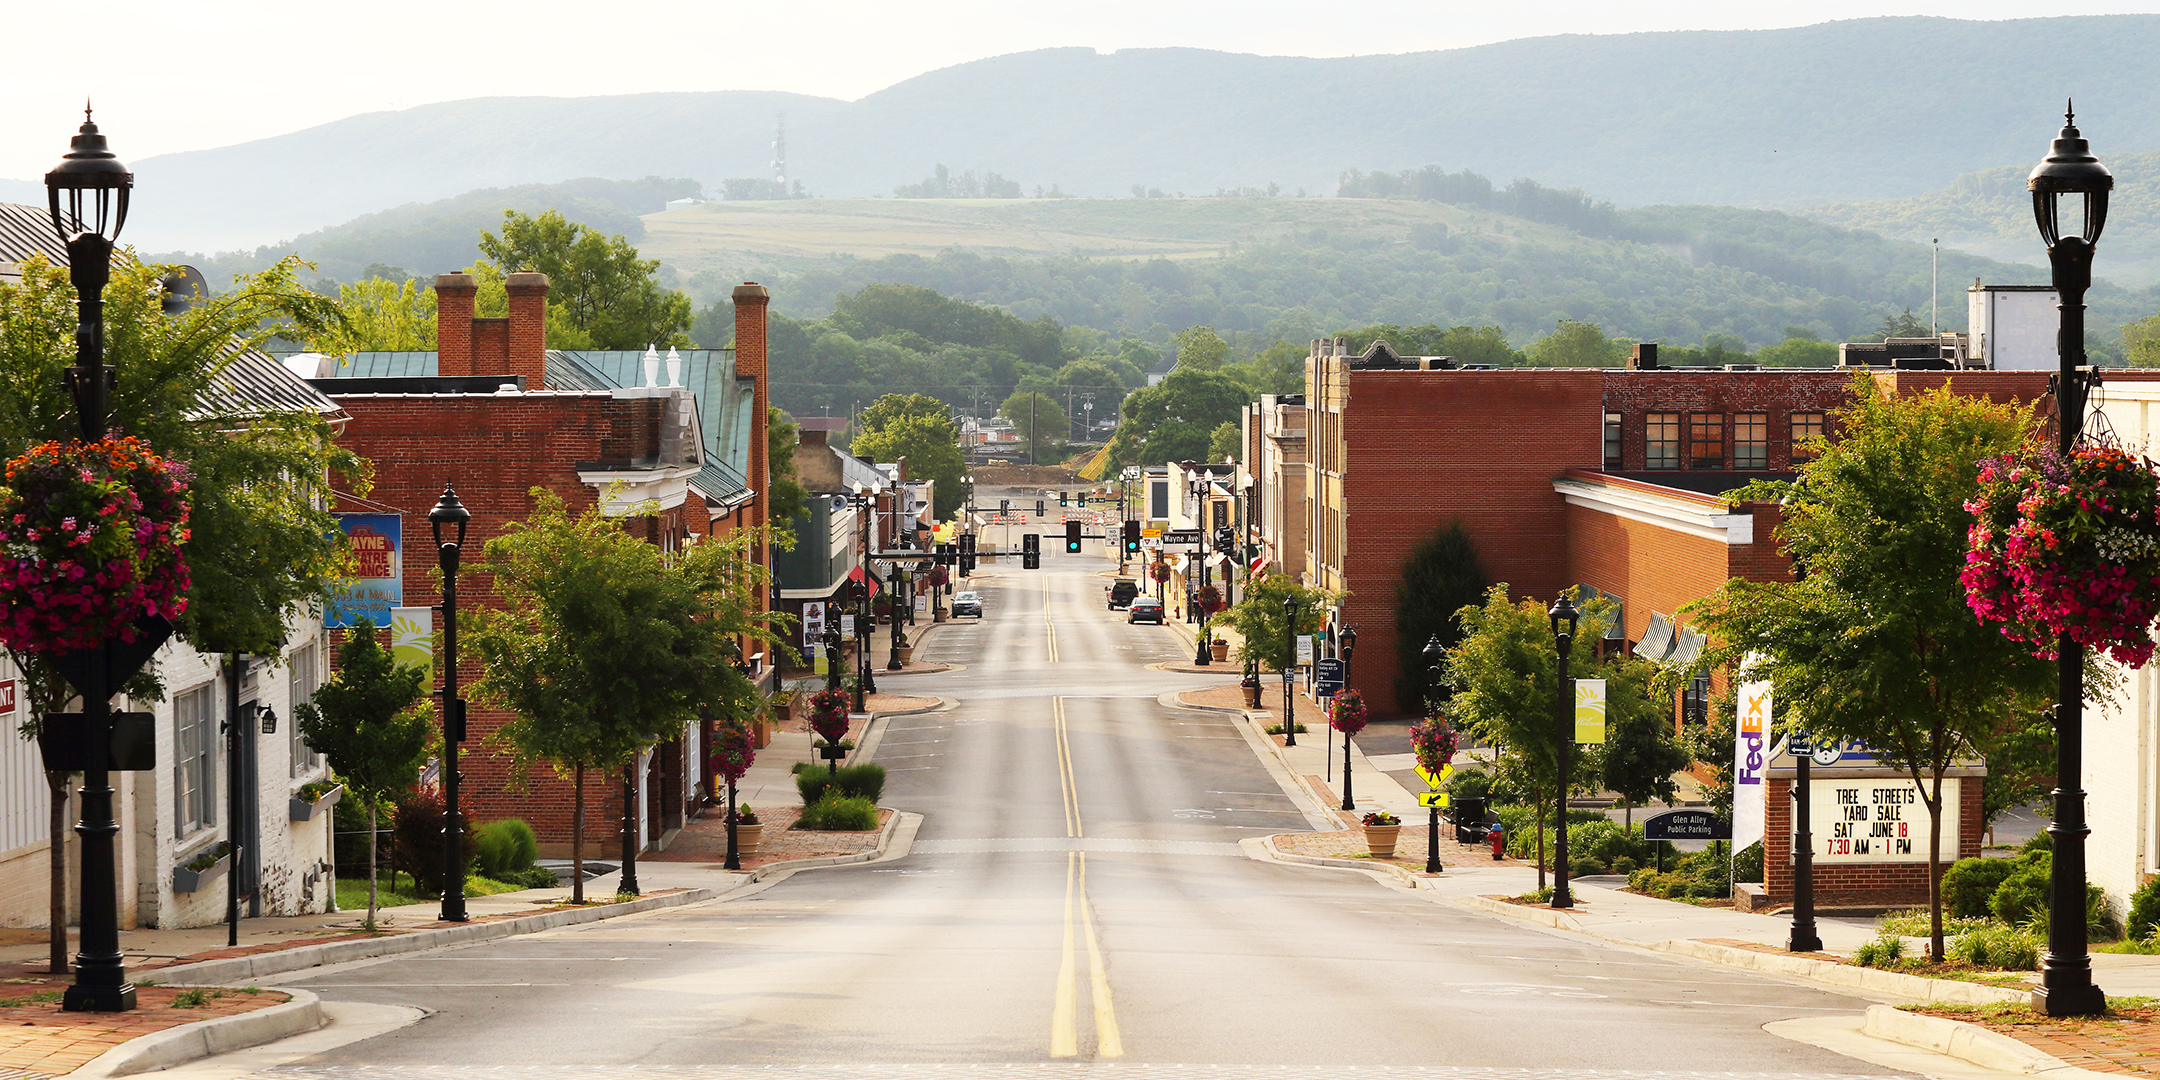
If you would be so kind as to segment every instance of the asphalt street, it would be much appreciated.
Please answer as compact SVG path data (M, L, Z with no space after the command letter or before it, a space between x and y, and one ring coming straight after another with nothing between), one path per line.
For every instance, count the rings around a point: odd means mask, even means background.
M1764 1032L1776 1020L1857 1014L1866 1001L1584 941L1431 901L1360 875L1251 860L1239 840L1309 826L1224 715L1165 707L1162 694L1226 678L1167 673L1144 666L1183 653L1175 632L1104 610L1100 560L1049 552L1041 571L1004 563L971 583L985 597L985 618L939 629L925 653L955 670L892 680L908 693L945 696L949 709L891 720L876 757L891 770L884 803L925 817L906 859L799 873L746 896L474 946L349 965L292 981L333 1001L420 1007L425 1019L261 1072L319 1076L923 1076L1118 1070L1148 1075L1440 1074L1464 1078L1886 1075L1889 1070Z

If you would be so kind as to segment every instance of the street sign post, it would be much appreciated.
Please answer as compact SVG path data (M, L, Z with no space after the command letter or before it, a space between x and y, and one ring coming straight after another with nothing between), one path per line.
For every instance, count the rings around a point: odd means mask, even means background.
M1644 838L1650 840L1728 840L1732 838L1731 824L1709 811L1696 809L1675 809L1646 817L1643 822Z
M1318 696L1331 696L1341 691L1344 685L1345 665L1340 658L1324 658L1315 663L1314 689Z
M1200 544L1203 540L1202 531L1195 529L1187 530L1165 530L1162 535L1162 539L1165 544Z
M1434 790L1418 794L1418 802L1419 806L1445 808L1450 806L1450 798L1447 792Z

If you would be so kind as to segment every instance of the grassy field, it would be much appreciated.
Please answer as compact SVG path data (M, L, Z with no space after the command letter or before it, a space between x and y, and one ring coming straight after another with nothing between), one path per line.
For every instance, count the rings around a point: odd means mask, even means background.
M1324 229L1333 243L1362 239L1386 243L1404 240L1415 230L1440 225L1457 232L1480 231L1501 220L1511 234L1534 226L1446 204L1395 201L1279 198L946 200L885 199L828 199L764 202L711 202L641 218L648 231L640 252L691 272L725 256L845 254L867 259L902 254L927 256L952 248L1005 256L1073 255L1104 259L1197 259L1218 256L1247 241L1281 239Z

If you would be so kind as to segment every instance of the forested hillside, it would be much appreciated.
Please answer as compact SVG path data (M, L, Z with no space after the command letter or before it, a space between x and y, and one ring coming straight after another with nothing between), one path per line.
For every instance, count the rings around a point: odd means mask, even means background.
M794 94L731 92L465 100L360 116L249 144L134 160L139 186L129 231L150 250L250 248L366 213L479 188L558 182L575 177L691 176L716 193L728 178L767 176L775 113L787 114L790 177L822 197L880 195L921 182L937 165L1096 198L1141 190L1196 195L1232 190L1326 193L1345 166L1396 171L1432 164L1592 191L1623 206L1673 202L1781 206L1917 195L1998 164L2038 160L2071 92L2103 157L2160 148L2160 82L2148 74L2160 44L2160 15L2114 15L1990 21L1906 17L1848 20L1792 29L1552 36L1447 51L1324 59L1240 55L1189 49L1048 49L974 61L920 75L853 102ZM2074 70L2047 57L2077 57Z

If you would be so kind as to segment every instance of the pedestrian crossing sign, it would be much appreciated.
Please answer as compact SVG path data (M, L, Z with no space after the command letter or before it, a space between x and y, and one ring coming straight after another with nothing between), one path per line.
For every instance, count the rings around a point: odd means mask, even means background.
M1436 790L1442 787L1455 770L1451 763L1443 766L1437 774L1428 771L1421 765L1416 767L1416 775L1427 784L1429 788Z
M1447 792L1435 790L1422 793L1417 797L1419 805L1429 807L1440 807L1444 808L1450 806L1450 797Z

